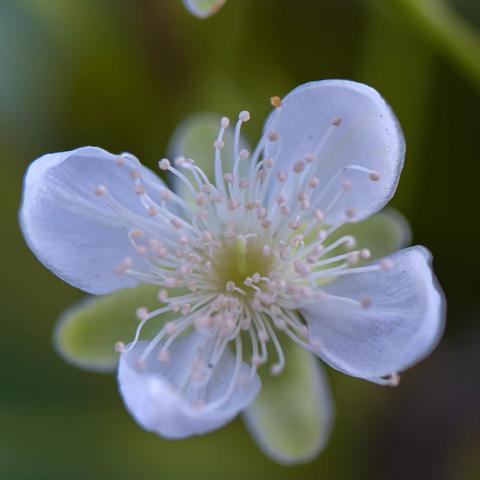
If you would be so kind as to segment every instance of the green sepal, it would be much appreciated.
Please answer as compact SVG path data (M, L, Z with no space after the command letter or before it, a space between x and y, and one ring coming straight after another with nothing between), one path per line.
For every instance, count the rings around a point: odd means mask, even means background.
M328 384L318 361L312 354L292 342L285 342L284 349L286 364L284 371L278 376L262 375L262 388L257 398L244 414L246 425L264 453L277 462L284 464L293 464L307 462L316 457L326 444L332 427L334 416L334 409Z
M54 346L61 356L70 363L84 369L102 372L112 372L116 367L118 359L118 354L115 350L115 344L120 341L126 344L132 340L139 322L135 311L140 307L145 307L150 311L161 307L162 303L157 298L159 288L151 285L140 285L131 289L125 289L102 297L88 297L64 313L59 320L54 331ZM151 338L161 329L165 322L174 318L177 314L169 312L151 319L145 325L142 331L141 338L146 339Z
M342 227L329 238L329 244L344 235L352 235L356 241L356 248L366 248L370 249L371 257L368 262L388 255L406 246L408 246L411 240L411 235L408 223L401 213L391 208L387 208L380 212L359 223L348 223Z

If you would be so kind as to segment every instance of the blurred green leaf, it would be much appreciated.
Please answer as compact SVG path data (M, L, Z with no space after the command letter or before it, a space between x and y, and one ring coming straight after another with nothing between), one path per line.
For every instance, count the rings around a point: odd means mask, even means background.
M70 363L78 367L96 371L109 372L115 369L118 355L114 349L115 343L119 341L126 343L133 339L138 323L135 311L140 307L146 307L149 311L159 308L161 304L157 297L158 287L147 285L141 285L135 288L122 290L103 297L90 297L66 312L58 321L54 334L54 344L58 352ZM177 315L172 312L153 318L146 323L142 331L142 338L150 338L159 331L165 322Z
M398 8L400 12L404 14L405 19L413 25L423 37L454 63L460 67L477 88L480 88L480 36L473 27L452 9L445 0L393 0L391 3Z
M187 9L194 15L200 18L206 18L218 12L218 11L226 2L226 0L184 0L184 4Z
M148 52L142 45L143 26L138 24L141 8L138 4L129 9L126 4L108 1L83 0L76 2L65 2L61 0L17 0L14 7L33 24L49 44L30 62L32 71L22 83L28 82L32 96L43 98L47 95L52 97L48 104L55 115L56 126L50 128L47 133L50 137L48 144L63 141L70 145L97 144L113 150L131 150L143 156L148 149L157 157L159 150L159 136L166 135L165 121L158 116L159 107L172 111L177 100L174 95L165 95L176 81L177 71L155 78ZM164 62L170 55L176 56L178 43L174 39L166 40L168 47L160 56ZM16 71L19 60L12 59L11 63L4 66L7 70ZM20 36L11 40L14 44L25 42ZM19 94L16 87L13 93L17 99Z
M263 451L269 456L280 463L289 464L306 462L312 459L323 449L329 436L334 416L334 409L330 394L330 390L319 364L313 355L292 342L285 343L286 365L285 369L280 376L262 377L262 388L254 404L244 413L247 426Z

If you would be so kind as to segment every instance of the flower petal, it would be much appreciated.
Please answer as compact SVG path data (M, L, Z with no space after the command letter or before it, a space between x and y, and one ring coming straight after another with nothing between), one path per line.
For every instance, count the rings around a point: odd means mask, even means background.
M188 11L199 18L207 18L216 13L224 4L227 0L183 0L184 4Z
M310 353L291 342L285 349L287 357L286 368L281 375L264 379L261 392L252 405L245 411L244 418L248 428L264 453L281 464L291 464L307 462L316 456L324 447L329 437L334 417L334 409L329 387L324 374L317 360Z
M54 333L54 345L58 353L68 362L78 367L93 371L110 372L114 371L118 362L118 354L114 349L115 345L119 340L127 344L134 336L137 325L135 312L140 307L144 307L151 311L161 306L157 297L158 287L142 284L137 287L116 292L106 296L87 298L64 313L57 323ZM172 312L168 312L149 320L142 329L142 338L152 338L162 327L165 322L171 320L177 315Z
M257 375L248 381L249 367L242 363L240 377L245 381L239 382L233 378L236 364L235 358L229 350L225 349L221 359L215 367L208 382L202 382L191 378L193 366L199 351L204 347L205 337L201 333L193 332L176 340L169 349L171 355L169 361L163 362L158 360L159 346L154 350L143 363L139 360L148 342L139 342L132 350L121 355L118 374L119 388L127 408L138 423L144 428L166 438L184 438L192 435L201 434L217 429L231 420L254 400L260 389L260 381ZM227 398L227 393L233 380L233 390Z
M301 309L309 327L311 341L319 356L334 368L353 376L381 382L381 377L386 377L406 369L429 354L438 343L444 328L445 307L443 295L431 269L431 254L423 247L415 246L398 252L387 258L392 267L389 271L379 270L342 276L325 286L324 291L330 295L318 303L309 305ZM366 308L358 304L364 298L369 298L372 304Z
M20 223L27 243L42 263L61 278L74 286L93 294L104 294L119 289L136 285L136 281L126 276L119 276L116 272L117 267L127 256L133 260L133 268L140 270L145 269L145 262L136 252L127 234L132 225L108 206L104 200L94 194L99 185L105 186L109 195L119 203L136 218L149 222L146 212L134 190L134 181L131 176L132 168L126 165L119 167L115 162L119 157L97 147L84 147L72 151L45 155L36 160L29 168L25 177L23 198L20 214ZM148 177L150 181L162 184L160 179L146 169L142 168L142 175ZM152 196L158 197L155 191Z
M403 134L392 110L375 90L363 84L344 80L324 80L305 84L296 88L285 97L280 108L270 116L265 128L279 133L279 141L267 142L266 156L276 158L275 170L287 172L292 179L294 163L313 154L315 158L311 172L319 178L320 184L311 200L312 204L325 211L327 223L334 224L343 220L348 209L355 210L354 222L361 220L382 208L392 196L396 188L403 164L405 149ZM351 188L345 189L346 182L351 182ZM370 177L369 172L375 172Z

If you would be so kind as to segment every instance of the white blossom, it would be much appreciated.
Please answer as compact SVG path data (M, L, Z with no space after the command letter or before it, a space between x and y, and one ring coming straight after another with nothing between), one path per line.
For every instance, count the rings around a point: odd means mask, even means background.
M403 163L405 148L402 132L391 109L373 88L349 81L333 80L304 84L283 99L272 97L273 111L267 120L261 139L253 152L241 147L241 127L251 116L242 110L233 126L226 117L220 119L218 137L212 140L213 178L209 178L193 159L181 157L160 160L158 166L175 180L188 199L169 189L163 181L128 152L117 156L95 146L42 156L31 165L27 173L20 219L25 238L39 260L65 281L92 294L105 294L142 283L158 285L159 307L151 312L140 308L137 334L128 345L120 344L119 387L126 406L141 426L168 438L180 438L215 430L249 407L261 388L260 374L281 375L285 365L284 340L295 342L341 372L383 384L397 384L399 373L425 357L437 344L444 325L444 300L431 269L431 254L418 245L371 263L368 245L357 245L353 235L335 236L339 229L366 218L383 208L395 191ZM175 311L176 319L166 322L151 341L139 340L142 328L150 319ZM224 133L233 127L233 162L224 161Z

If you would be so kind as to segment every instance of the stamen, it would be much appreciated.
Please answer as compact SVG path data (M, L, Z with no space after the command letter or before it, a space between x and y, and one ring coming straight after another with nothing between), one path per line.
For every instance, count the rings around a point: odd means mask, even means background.
M280 108L282 103L282 101L281 97L277 96L272 96L270 99L270 101L271 105L275 108Z
M160 169L166 171L170 168L171 165L169 160L165 158L163 159L161 159L158 164Z
M385 271L389 271L393 269L393 262L389 259L383 259L382 261L381 259L380 265L379 263L381 269Z
M372 298L370 297L363 297L360 301L362 308L370 308L372 304Z
M108 192L107 187L103 185L98 185L95 189L94 193L95 193L96 196L101 197L105 196Z
M266 327L274 345L277 355L277 363L273 364L270 370L272 375L277 375L281 373L285 366L285 357L282 348L278 339L274 331L269 322L265 322Z

